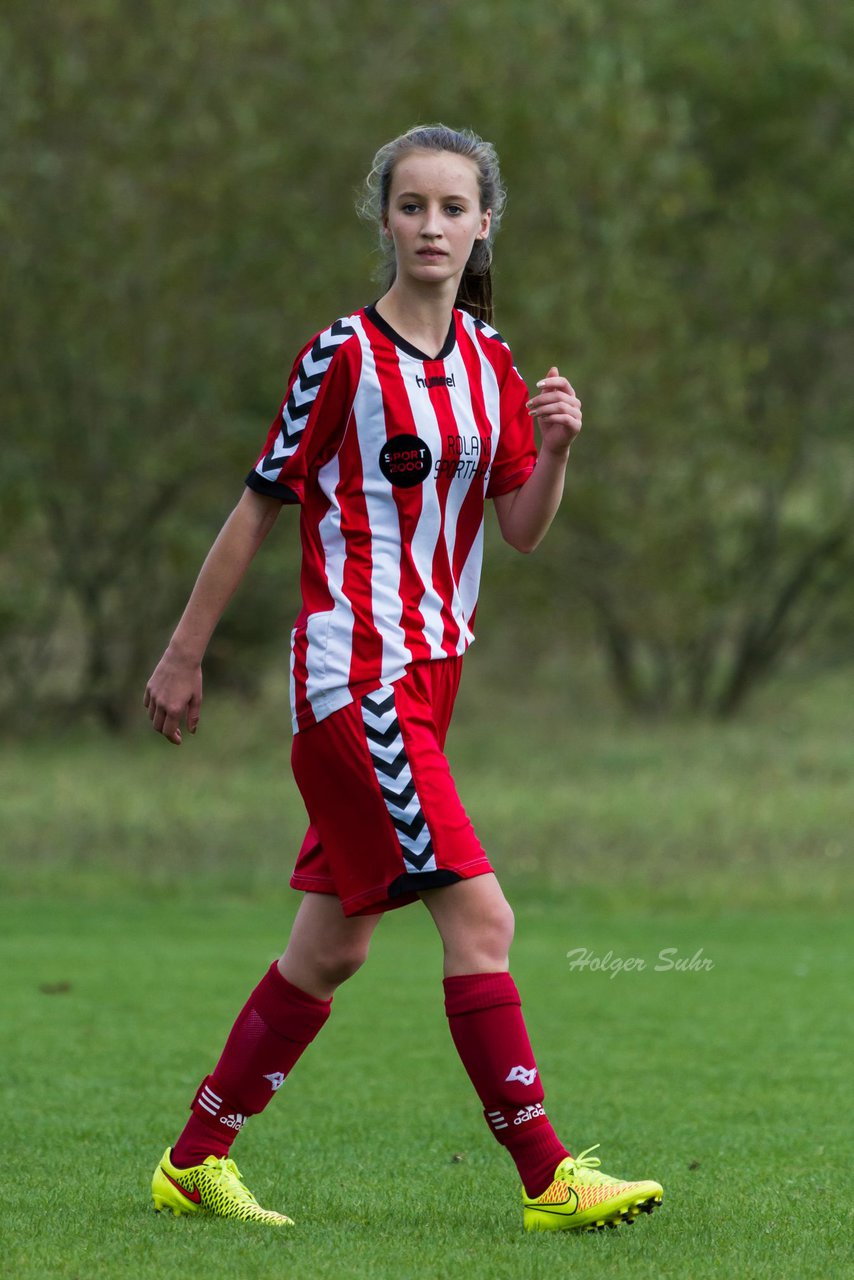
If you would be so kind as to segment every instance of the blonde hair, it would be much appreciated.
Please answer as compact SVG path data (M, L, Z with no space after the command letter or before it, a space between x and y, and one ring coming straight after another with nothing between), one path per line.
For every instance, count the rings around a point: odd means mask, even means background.
M492 241L499 228L506 201L506 191L502 184L497 153L493 145L467 129L456 131L440 123L414 127L387 143L377 151L357 206L359 214L378 227L382 277L386 288L395 280L396 268L393 245L383 233L384 221L388 213L391 184L395 166L405 156L417 150L447 152L469 158L477 167L481 212L493 211L488 238L475 241L460 283L455 304L489 324L493 324Z

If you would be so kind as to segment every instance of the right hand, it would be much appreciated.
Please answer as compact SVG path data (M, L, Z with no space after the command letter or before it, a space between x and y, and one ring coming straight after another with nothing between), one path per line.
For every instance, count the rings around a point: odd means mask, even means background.
M154 729L175 745L182 744L181 723L186 716L186 727L191 734L195 734L199 723L202 698L202 673L201 664L183 661L169 647L164 654L148 682L143 700Z

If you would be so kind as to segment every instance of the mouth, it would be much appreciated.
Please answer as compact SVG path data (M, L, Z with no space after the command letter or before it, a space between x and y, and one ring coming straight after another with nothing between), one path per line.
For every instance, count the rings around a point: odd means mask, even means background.
M448 256L447 252L434 248L427 248L417 251L417 256L430 260L437 260L442 259Z

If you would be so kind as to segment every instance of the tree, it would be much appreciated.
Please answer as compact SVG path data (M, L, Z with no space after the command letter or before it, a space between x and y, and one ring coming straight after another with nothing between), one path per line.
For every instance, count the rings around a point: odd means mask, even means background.
M849 437L854 388L850 359L854 242L846 195L854 180L854 155L848 123L854 31L851 15L828 5L742 6L720 3L692 9L660 2L593 19L572 61L584 69L584 81L560 104L544 173L534 143L536 102L520 120L529 167L521 186L565 190L566 200L545 199L520 231L530 250L508 256L543 286L532 298L533 309L566 336L590 427L577 450L578 466L543 575L553 575L557 561L593 609L616 687L625 704L650 712L679 706L733 714L755 686L808 638L851 582L854 463ZM508 285L517 297L524 284L517 274ZM568 32L555 58L567 57Z
M557 358L584 398L587 426L574 453L569 498L549 539L527 567L531 597L565 601L565 619L591 612L621 696L633 707L738 710L753 687L820 627L829 604L839 624L851 595L852 401L852 144L846 122L854 49L854 16L825 0L788 0L773 7L712 0L698 9L669 0L496 0L442 1L390 11L384 0L334 0L308 7L282 0L251 10L234 0L176 8L155 0L76 0L64 6L14 6L0 35L0 70L9 106L0 116L0 311L8 337L0 384L6 446L0 482L0 654L6 704L88 707L113 728L125 721L205 550L259 448L296 352L312 331L365 300L370 238L352 216L352 195L378 144L419 119L467 123L498 143L511 197L496 256L499 323L532 380ZM286 515L276 554L262 556L212 651L212 671L240 633L246 683L295 610L293 529ZM492 586L505 592L499 556Z

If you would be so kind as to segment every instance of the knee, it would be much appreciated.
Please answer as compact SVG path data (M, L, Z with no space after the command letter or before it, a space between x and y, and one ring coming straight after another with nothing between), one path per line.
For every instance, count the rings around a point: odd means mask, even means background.
M515 917L512 909L504 898L492 903L489 911L480 924L480 930L484 942L497 952L506 955L509 951L513 941L515 930Z
M314 957L314 967L320 981L332 988L338 987L356 973L366 961L368 950L368 942L355 942L344 943L317 952Z
M487 904L481 904L481 908L464 922L462 927L445 936L446 961L451 965L451 971L469 972L501 970L507 967L515 926L514 913L506 901L501 897Z

